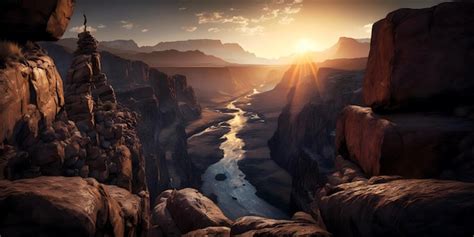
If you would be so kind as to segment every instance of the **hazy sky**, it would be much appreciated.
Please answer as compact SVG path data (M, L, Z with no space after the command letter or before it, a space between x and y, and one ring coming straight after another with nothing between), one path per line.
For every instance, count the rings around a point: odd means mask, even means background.
M192 39L219 39L225 42L237 42L247 50L263 57L273 58L288 55L296 51L298 43L303 41L313 49L318 50L326 48L335 43L340 36L359 38L370 38L370 27L372 23L386 16L389 12L399 8L419 8L431 6L444 1L436 0L77 0L75 13L65 37L76 37L76 32L82 24L82 13L87 14L89 23L94 35L100 40L133 39L140 45L154 45L159 42Z

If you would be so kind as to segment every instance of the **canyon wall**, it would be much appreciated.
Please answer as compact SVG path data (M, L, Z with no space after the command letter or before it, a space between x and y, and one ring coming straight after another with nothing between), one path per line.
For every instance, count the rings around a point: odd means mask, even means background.
M201 109L193 88L188 85L188 79L181 75L170 76L155 69L140 61L133 61L125 59L102 50L100 58L102 70L107 74L109 82L115 90L118 102L138 114L139 118L137 128L138 134L143 144L144 154L147 163L146 170L149 191L152 201L162 191L168 188L181 188L195 185L193 172L187 153L187 143L184 128L186 122L196 119L200 116ZM43 42L42 45L56 61L61 62L72 61L72 54L67 48L53 43Z
M115 68L126 74L120 78L111 80L104 70L105 65L111 72L114 64L104 64L97 49L97 42L90 32L85 31L79 34L78 46L74 53L55 48L63 67L67 65L62 71L65 75L62 79L53 59L38 44L28 40L51 40L51 33L47 28L44 32L30 32L23 34L12 34L8 41L1 42L0 75L0 85L5 94L0 101L0 115L2 122L0 133L0 205L10 219L0 218L0 233L11 236L29 235L33 233L41 235L55 235L66 233L71 236L95 235L130 236L146 236L149 225L148 218L150 198L148 191L149 185L154 199L161 191L171 187L175 188L192 186L193 178L192 168L187 157L186 140L183 122L200 117L200 108L192 88L187 85L186 78L178 75L171 77L141 63L118 59ZM67 1L57 0L58 7L70 7L61 11L72 12L73 4L63 6ZM43 11L42 6L25 3L32 12ZM43 217L22 215L27 210ZM163 134L166 129L170 129L170 134ZM70 15L60 15L68 20ZM8 21L2 15L2 23ZM18 7L13 3L7 7ZM63 223L70 219L69 225ZM114 83L118 89L116 94Z
M335 236L468 236L473 234L474 207L473 168L474 127L473 106L471 98L473 87L468 64L472 59L474 3L443 3L434 7L419 10L401 9L391 13L373 25L371 49L363 84L362 96L365 107L352 105L344 108L338 118L336 128L334 169L321 177L322 164L318 163L312 172L301 168L296 172L307 171L313 182L310 187L311 202L301 206L321 215L329 231Z
M335 133L337 117L341 109L348 104L361 102L361 92L363 71L350 71L328 68L319 68L316 74L301 76L293 70L287 71L286 75L275 89L280 94L288 93L287 104L279 116L277 129L268 143L272 159L289 172L293 176L292 187L292 202L300 208L308 209L305 205L311 201L312 188L322 182L321 177L323 177L334 168L335 148ZM309 80L309 82L302 82L292 85L290 81L297 81L297 77L301 80Z

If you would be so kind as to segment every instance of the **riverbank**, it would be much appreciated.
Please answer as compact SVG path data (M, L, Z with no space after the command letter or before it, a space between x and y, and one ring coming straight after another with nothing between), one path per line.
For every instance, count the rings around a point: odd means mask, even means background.
M269 150L267 143L270 138L276 129L279 115L283 107L286 102L286 98L280 99L273 97L270 92L260 94L240 100L238 106L246 110L257 114L259 117L250 120L247 125L236 135L245 141L245 145L243 149L246 150L245 157L237 163L250 183L256 187L258 196L264 199L271 204L285 211L290 211L291 176L271 159Z

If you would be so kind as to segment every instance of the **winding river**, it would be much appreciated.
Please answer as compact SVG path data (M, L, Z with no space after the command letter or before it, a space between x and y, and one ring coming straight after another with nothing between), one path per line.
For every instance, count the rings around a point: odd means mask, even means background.
M245 157L245 150L243 149L245 142L240 138L236 136L246 125L249 120L254 114L247 112L236 106L238 99L228 103L226 107L234 117L226 122L230 128L229 132L223 136L224 140L220 145L220 149L223 150L223 158L218 162L208 167L202 177L203 183L201 190L205 195L217 197L217 204L229 218L234 219L243 216L252 215L269 217L278 219L288 217L285 213L260 198L256 194L256 188L247 181L244 174L239 168L238 161ZM202 132L194 136L201 136L211 130L218 129L225 124L221 124L207 129ZM253 93L247 95L247 97L260 93L255 89ZM221 178L216 178L218 174Z

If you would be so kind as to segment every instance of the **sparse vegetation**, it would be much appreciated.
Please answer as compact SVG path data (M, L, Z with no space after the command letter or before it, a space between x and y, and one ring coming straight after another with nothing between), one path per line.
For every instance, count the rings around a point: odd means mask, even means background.
M16 60L23 57L22 50L20 46L17 43L9 41L0 41L0 62L7 62L11 60Z

